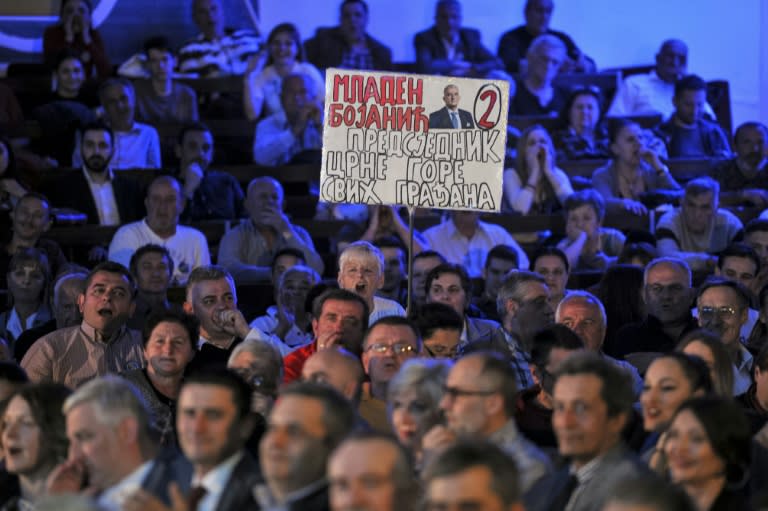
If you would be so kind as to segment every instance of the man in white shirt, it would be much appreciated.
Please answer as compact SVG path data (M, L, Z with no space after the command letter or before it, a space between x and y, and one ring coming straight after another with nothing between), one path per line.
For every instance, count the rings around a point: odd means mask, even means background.
M423 234L427 241L429 246L437 250L451 263L464 265L471 278L481 277L488 251L497 245L501 244L510 245L518 254L518 269L527 269L529 265L529 260L525 252L505 229L500 226L479 221L479 213L467 211L451 211L449 219L438 225L427 229Z
M114 78L106 81L99 88L99 98L105 113L105 119L114 132L114 153L112 159L112 167L118 170L136 168L162 168L159 136L154 127L135 121L135 94L133 86L127 79L119 78ZM80 152L76 144L75 152L73 156L73 166L79 166L81 162L79 158Z
M664 119L670 118L675 109L673 102L675 82L687 74L687 67L688 47L682 40L670 39L663 42L659 51L655 56L656 64L655 69L647 74L631 75L624 79L617 91L607 115L612 116L646 115L661 114ZM708 102L705 106L705 113L714 118L714 113Z
M68 397L64 404L63 411L66 417L66 431L69 442L69 459L54 469L49 480L50 493L65 493L82 492L89 495L98 492L97 502L100 508L109 511L121 511L126 503L137 491L143 488L164 498L164 488L153 488L151 483L159 466L153 458L157 447L151 436L149 414L138 392L130 383L116 376L107 376L89 381Z
M166 247L171 254L174 264L173 283L184 286L193 268L210 264L210 257L207 240L201 232L193 228L179 225L178 221L184 206L181 188L178 182L170 176L160 176L150 184L145 202L148 214L144 220L125 225L116 232L109 247L109 259L128 266L132 254L141 247L150 243Z

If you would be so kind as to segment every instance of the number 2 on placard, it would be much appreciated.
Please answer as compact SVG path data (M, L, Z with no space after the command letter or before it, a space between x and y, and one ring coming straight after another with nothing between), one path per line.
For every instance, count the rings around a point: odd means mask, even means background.
M493 84L487 84L480 88L475 99L474 110L475 118L477 119L476 123L478 128L487 130L492 129L497 125L500 119L501 112L500 95L500 89Z

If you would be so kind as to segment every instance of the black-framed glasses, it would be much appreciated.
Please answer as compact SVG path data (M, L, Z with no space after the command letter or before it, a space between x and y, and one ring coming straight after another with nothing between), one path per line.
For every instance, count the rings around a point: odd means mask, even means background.
M431 346L425 343L424 348L428 355L434 358L446 358L455 359L458 355L458 344L450 348L440 344L436 344Z
M449 396L453 399L463 396L487 396L492 395L498 393L498 390L473 390L463 389L446 385L443 386L443 391L445 395Z

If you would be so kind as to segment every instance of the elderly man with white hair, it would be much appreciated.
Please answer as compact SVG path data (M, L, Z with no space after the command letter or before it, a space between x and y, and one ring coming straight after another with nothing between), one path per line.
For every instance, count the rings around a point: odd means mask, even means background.
M602 349L606 334L607 320L605 309L602 303L597 297L586 291L574 290L564 297L557 307L555 314L555 322L564 325L572 330L581 337L587 350L597 353L607 360L624 369L629 373L633 380L633 385L636 395L639 395L642 389L643 382L636 368L628 362L616 359L605 354Z
M337 279L340 288L356 293L365 300L370 311L369 320L370 326L382 317L394 315L405 316L405 311L401 305L395 301L374 295L384 284L384 259L380 249L365 241L359 241L351 244L343 250L339 257L339 271Z

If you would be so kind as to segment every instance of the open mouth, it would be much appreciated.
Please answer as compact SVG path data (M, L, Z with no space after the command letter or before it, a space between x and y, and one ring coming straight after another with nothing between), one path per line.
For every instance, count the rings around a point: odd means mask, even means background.
M359 294L363 294L366 292L367 286L365 283L359 283L355 285L355 291Z
M22 447L16 446L8 446L5 450L6 455L13 457L17 456L23 453L24 449Z
M103 308L97 311L98 315L102 317L111 319L114 315L113 311L109 309Z

